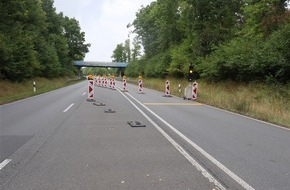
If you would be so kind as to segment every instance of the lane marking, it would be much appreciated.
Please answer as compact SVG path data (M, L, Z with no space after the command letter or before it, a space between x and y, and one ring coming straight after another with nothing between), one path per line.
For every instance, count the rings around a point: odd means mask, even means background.
M68 111L74 104L73 102L70 106L69 106L63 111L64 113Z
M8 163L12 161L11 159L5 159L4 161L0 163L0 170L2 170Z
M202 175L208 179L209 179L210 182L215 184L220 190L226 190L226 188L221 184L203 167L194 159L173 139L160 127L148 116L134 103L118 89L117 90L136 108L152 125L169 141L185 158L195 167L196 167L198 171L200 171ZM129 93L128 95L129 95L132 97ZM138 103L140 102L138 101L137 101Z
M184 135L163 119L154 112L144 105L134 97L131 94L127 93L128 97L129 96L153 115L161 121L177 134L188 143L202 154L209 160L222 170L224 172L228 175L244 188L247 190L256 190L252 187L246 182L234 173L221 163L208 153L196 144L189 139L189 138Z
M153 106L199 106L203 104L199 103L160 103L156 102L158 103L143 103L144 105Z
M68 88L71 86L67 86L59 89L51 90L53 91L48 91L48 92L36 95L22 99L12 102L3 104L4 105L0 105L0 109L2 107L4 107L16 104L17 103L23 102L36 98L47 95L53 93L57 91L59 91L66 88ZM81 81L79 84L82 83Z
M85 92L81 95L83 96L87 93Z
M280 129L284 129L285 130L290 131L290 128L285 127L277 125L277 124L270 123L266 121L261 120L248 116L233 112L219 108L212 106L204 104L206 106L210 108L222 111L226 113L227 113L238 116L248 119L258 122L275 127Z

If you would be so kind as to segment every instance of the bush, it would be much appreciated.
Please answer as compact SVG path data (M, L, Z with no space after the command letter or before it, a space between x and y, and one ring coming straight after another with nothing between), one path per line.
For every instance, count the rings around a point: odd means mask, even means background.
M290 34L290 24L283 26L280 30L275 32L266 40L264 42L257 37L250 39L246 37L235 39L228 43L219 47L209 56L205 58L201 58L198 64L197 68L202 77L215 80L231 80L241 82L260 81L264 82L270 78L282 83L287 83L290 78L290 55L289 51L290 47L290 42L289 38Z
M145 76L150 77L164 78L168 73L167 69L169 66L171 62L171 57L169 53L168 52L161 55L155 56L148 60L147 64L146 64L144 72L145 74Z

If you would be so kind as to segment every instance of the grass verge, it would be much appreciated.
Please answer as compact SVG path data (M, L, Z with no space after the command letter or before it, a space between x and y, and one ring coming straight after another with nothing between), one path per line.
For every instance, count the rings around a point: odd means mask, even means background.
M198 102L245 115L258 119L280 125L285 127L290 128L290 86L278 87L271 87L260 84L250 84L248 85L229 82L212 83L200 80L198 86ZM53 90L79 82L81 80L71 80L67 78L48 79L40 78L19 83L14 83L6 81L0 81L0 105L43 93ZM187 81L183 79L170 78L170 91L172 95L183 97L184 88L188 85ZM149 88L164 92L165 92L165 79L153 79L143 78L143 86ZM127 81L131 83L137 84L137 79L128 79ZM33 90L33 81L35 81L37 90L35 94ZM181 84L182 90L180 93L178 89L178 84Z
M198 97L196 101L209 105L258 119L272 123L289 128L290 128L290 86L277 87L273 86L268 86L260 84L240 84L232 82L228 82L212 83L201 80L198 83ZM188 84L187 80L181 79L170 78L170 90L172 95L183 97L184 89ZM148 88L155 89L159 91L165 92L165 79L151 79L143 78L143 86ZM178 89L178 84L181 84L182 88L180 93ZM127 81L136 84L137 79Z
M75 79L63 78L50 79L40 78L36 78L32 80L28 80L24 82L15 83L7 81L0 81L0 105L15 101L22 99L40 94L57 89L63 87L79 82L80 80ZM36 83L36 92L34 92L33 87L33 81L37 82Z

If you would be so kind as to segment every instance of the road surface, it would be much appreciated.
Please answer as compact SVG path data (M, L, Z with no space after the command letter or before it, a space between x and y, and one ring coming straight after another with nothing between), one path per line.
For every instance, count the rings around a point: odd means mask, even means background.
M176 97L162 97L163 93L143 88L144 94L139 94L137 85L128 85L128 92L121 92L122 82L117 82L118 90L96 87L94 92L96 102L87 102L87 80L78 84L0 107L1 120L0 137L0 189L8 190L17 189L117 189L208 189L271 189L288 190L290 186L290 131L267 123L255 120L191 101L186 101ZM127 123L136 120L147 127L132 127ZM115 113L105 113L111 110ZM99 106L101 102L104 106Z

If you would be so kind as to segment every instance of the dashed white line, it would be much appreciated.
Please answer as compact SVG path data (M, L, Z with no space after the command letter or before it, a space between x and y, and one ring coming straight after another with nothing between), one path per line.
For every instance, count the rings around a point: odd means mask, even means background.
M0 170L2 170L8 163L12 161L11 159L5 159L4 161L0 163Z
M74 104L73 102L70 106L69 106L64 110L63 111L64 113L68 111Z
M81 95L83 96L87 93L85 92Z

